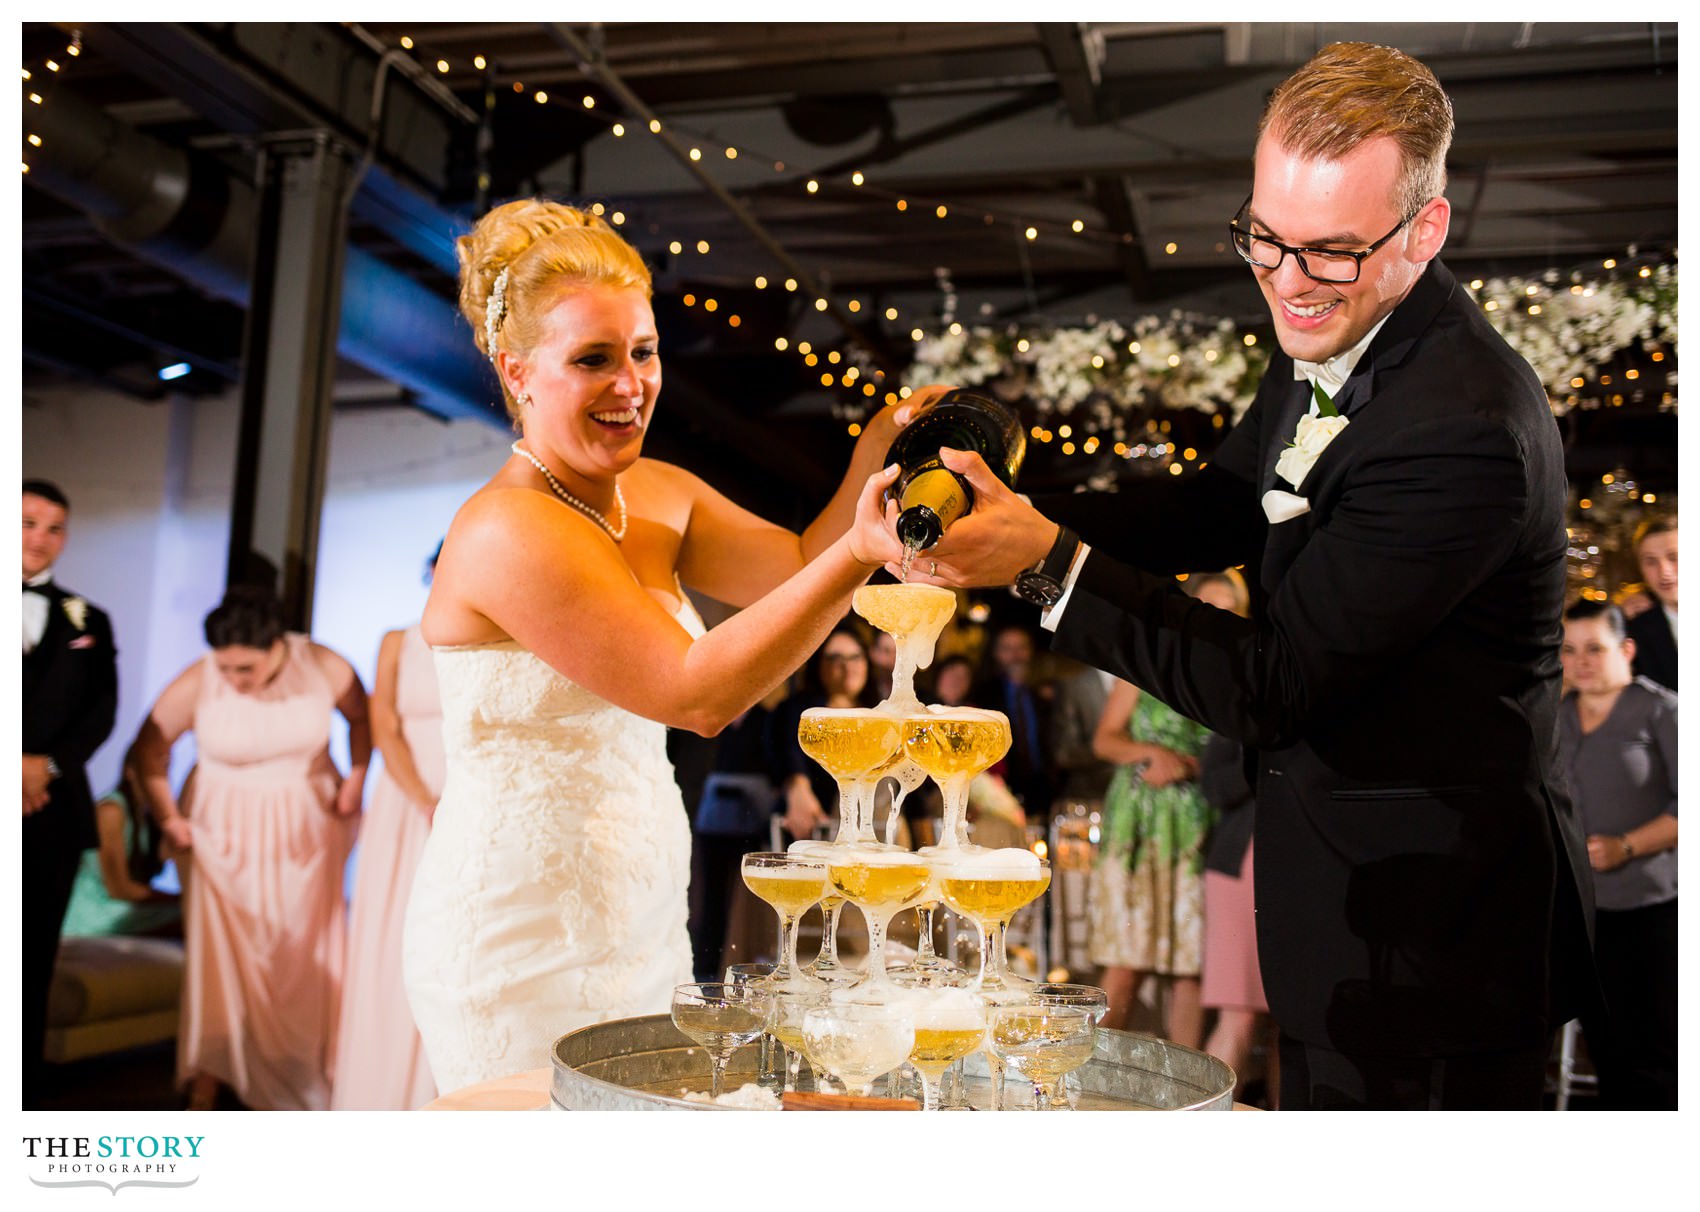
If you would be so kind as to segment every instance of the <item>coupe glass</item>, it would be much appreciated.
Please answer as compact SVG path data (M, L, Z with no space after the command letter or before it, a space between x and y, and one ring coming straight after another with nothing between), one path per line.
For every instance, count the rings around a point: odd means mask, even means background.
M1038 1004L1081 1006L1090 1012L1094 1026L1100 1026L1108 1008L1108 994L1101 988L1077 983L1055 982L1042 982L1031 986L1030 999ZM1052 1109L1072 1109L1066 1081L1059 1080L1054 1084Z
M682 984L674 987L670 1014L676 1027L708 1052L711 1060L711 1097L717 1098L721 1093L724 1069L737 1048L756 1039L763 1029L763 1005L755 990L746 985L734 985L720 982Z
M991 1052L1007 1065L1017 1070L1032 1084L1036 1110L1067 1109L1067 1100L1057 1102L1052 1087L1069 1073L1087 1063L1092 1056L1096 1029L1093 1011L1085 1006L1030 1003L993 1006L988 1012L987 1042Z
M802 1031L803 1018L807 1011L824 1003L824 994L788 988L779 988L771 991L766 1001L764 1027L767 1035L777 1041L783 1051L786 1064L783 1089L797 1091L802 1059L808 1056Z
M902 752L900 718L868 708L821 708L805 709L798 723L798 742L803 751L832 776L839 786L840 826L834 841L842 845L857 840L874 841L871 822L863 820L864 785L891 765Z
M804 1013L802 1027L803 1044L811 1063L835 1075L852 1093L869 1096L878 1077L898 1067L908 1058L914 1043L914 1025L909 1009L901 1004L870 1001L838 1001L830 999Z
M724 983L755 989L764 994L768 992L775 965L761 962L729 964L724 973ZM778 1045L772 1034L764 1030L759 1040L759 1085L782 1088L785 1074L782 1061L776 1051Z
M828 875L833 889L859 907L868 924L868 949L864 976L857 988L889 988L893 985L885 969L884 948L886 928L894 914L920 899L932 883L932 873L924 858L896 847L848 846L832 858Z
M1021 847L1002 850L957 851L954 857L935 855L936 882L943 899L952 910L974 922L980 933L980 969L970 986L992 1002L1008 1000L1010 995L1025 997L1032 983L1009 972L1005 947L1005 927L1017 911L1043 894L1051 881L1047 862Z
M778 915L783 939L781 955L771 974L769 985L793 985L801 979L796 951L799 920L808 909L820 901L828 887L828 864L823 860L806 854L759 852L744 855L741 864L742 879L750 891L769 905Z
M941 1076L952 1066L983 1045L986 1031L986 1012L983 1000L963 990L941 989L922 996L913 1005L914 1041L908 1059L922 1078L924 1110L940 1110L939 1085Z
M1011 746L1012 736L1007 716L1000 712L974 708L937 708L904 716L902 734L905 755L938 783L944 799L944 815L939 848L948 850L967 845L966 818L969 785L973 778L1001 759Z
M930 665L939 635L954 613L957 603L955 591L943 587L898 583L863 586L855 591L852 601L853 609L876 628L892 634L896 649L891 692L885 703L900 712L917 711L921 706L913 688L915 671Z

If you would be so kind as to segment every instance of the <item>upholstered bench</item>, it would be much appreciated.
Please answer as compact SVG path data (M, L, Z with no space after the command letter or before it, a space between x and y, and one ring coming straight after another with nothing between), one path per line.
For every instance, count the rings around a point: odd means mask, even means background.
M44 1056L49 1062L64 1063L170 1040L177 1034L183 970L183 943L177 939L103 935L99 937L65 937L61 941L49 998Z

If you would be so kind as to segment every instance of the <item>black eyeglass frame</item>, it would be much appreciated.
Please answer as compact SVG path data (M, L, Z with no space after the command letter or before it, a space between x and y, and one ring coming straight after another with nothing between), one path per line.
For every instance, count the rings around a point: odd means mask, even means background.
M1260 235L1240 226L1240 220L1249 206L1252 195L1248 195L1234 216L1228 221L1233 247L1246 263L1257 269L1277 271L1288 254L1293 256L1301 271L1311 280L1325 284L1344 285L1356 283L1361 276L1362 264L1416 218L1432 199L1425 200L1385 234L1361 250L1330 249L1290 246L1265 235ZM1352 278L1323 278L1312 272L1304 258L1306 253L1320 256L1349 257L1355 262ZM1253 259L1249 250L1249 242L1254 240L1272 245L1281 251L1281 257L1272 265L1265 265ZM1242 236L1247 243L1246 248L1241 245Z

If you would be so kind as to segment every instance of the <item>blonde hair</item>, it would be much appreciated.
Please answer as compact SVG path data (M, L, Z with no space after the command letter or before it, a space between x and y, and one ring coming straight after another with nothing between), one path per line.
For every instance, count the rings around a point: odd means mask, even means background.
M602 219L584 210L534 197L509 202L486 213L470 233L455 242L460 265L459 309L472 327L478 348L493 362L501 349L524 357L541 340L543 316L565 291L588 285L641 289L647 299L652 296L652 277L637 251ZM517 404L503 383L504 398L510 416L518 418ZM498 311L492 316L491 297L505 272Z
M1402 167L1394 198L1402 215L1412 215L1426 202L1445 193L1446 161L1454 126L1452 104L1429 67L1395 48L1367 43L1338 42L1324 48L1272 92L1259 126L1259 138L1267 134L1289 150L1310 158L1339 159L1367 141L1384 136L1392 138L1401 149Z

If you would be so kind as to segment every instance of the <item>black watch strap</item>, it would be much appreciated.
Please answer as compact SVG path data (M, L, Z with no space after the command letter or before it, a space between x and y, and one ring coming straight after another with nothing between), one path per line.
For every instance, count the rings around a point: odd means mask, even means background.
M1051 548L1036 571L1042 576L1061 584L1066 576L1080 542L1079 536L1066 526L1059 526L1059 533Z
M1054 605L1062 596L1064 581L1079 545L1079 537L1067 527L1059 527L1058 535L1051 548L1037 566L1023 572L1017 576L1013 587L1016 594L1024 600L1047 609Z

